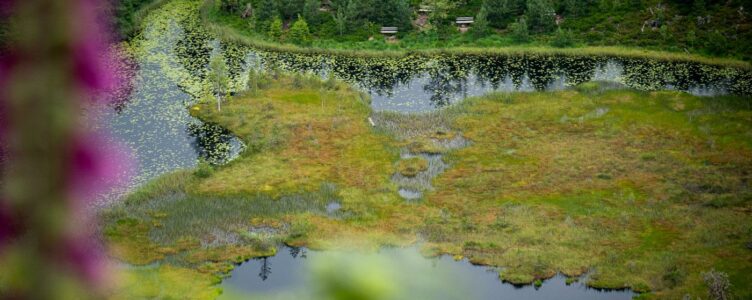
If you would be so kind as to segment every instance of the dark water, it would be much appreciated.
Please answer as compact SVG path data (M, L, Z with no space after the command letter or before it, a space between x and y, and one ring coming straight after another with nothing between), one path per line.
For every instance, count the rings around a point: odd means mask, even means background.
M465 260L457 261L447 256L428 259L421 257L416 248L403 248L385 249L373 254L338 252L320 252L297 248L282 248L277 256L251 260L237 267L221 286L226 293L225 298L247 294L259 295L270 298L293 291L299 291L301 295L310 295L311 285L318 283L311 278L315 264L328 264L343 268L342 272L348 274L350 268L360 268L360 273L379 272L379 270L362 269L367 266L390 268L389 272L385 273L387 285L400 292L394 294L395 299L555 299L563 300L612 299L631 299L634 293L627 291L605 291L589 288L578 282L566 285L564 276L558 275L544 282L538 289L532 285L518 286L501 282L497 271L491 268L473 265Z

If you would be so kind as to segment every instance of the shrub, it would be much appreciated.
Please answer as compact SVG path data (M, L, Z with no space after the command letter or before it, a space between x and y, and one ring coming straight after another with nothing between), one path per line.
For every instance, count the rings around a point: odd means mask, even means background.
M551 43L554 47L562 48L566 47L570 47L574 45L574 38L573 34L571 30L563 30L560 28L558 28Z
M197 177L200 178L206 178L210 177L213 173L214 169L212 165L206 161L202 159L203 160L200 160L193 174Z
M686 275L682 269L675 265L671 265L666 271L663 276L663 280L667 283L668 287L672 288L677 286L683 282L686 276Z
M274 19L269 26L268 35L271 38L277 41L280 41L282 37L283 33L282 28L283 26L282 21L279 17L275 17Z
M554 20L555 12L552 3L548 0L529 0L527 3L527 8L526 15L529 19L529 24L531 28L538 32L547 32L551 30L555 25L555 18Z
M475 37L482 37L488 34L489 29L488 14L487 10L485 5L481 7L481 8L475 18L475 23L472 29L472 32Z
M511 33L513 40L520 43L527 42L530 40L527 22L525 17L521 17L518 21L510 25Z
M718 300L726 300L730 299L730 289L731 285L727 273L712 270L703 274L703 278L708 288L708 292L711 299Z
M299 15L297 19L293 24L289 31L288 38L292 43L303 45L310 45L311 39L311 35L308 24L304 18Z
M715 55L720 55L726 52L728 45L728 41L724 34L716 30L711 32L707 37L707 41L706 48L709 53Z

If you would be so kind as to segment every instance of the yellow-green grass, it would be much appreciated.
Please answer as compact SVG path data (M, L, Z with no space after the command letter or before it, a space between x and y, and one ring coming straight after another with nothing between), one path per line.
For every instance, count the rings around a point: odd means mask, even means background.
M438 112L405 116L372 113L362 95L340 83L327 85L284 75L266 89L227 100L218 112L213 103L204 103L191 110L194 115L228 128L249 146L241 157L200 177L184 171L157 180L126 200L125 207L109 212L106 232L114 256L136 265L154 262L194 272L194 276L227 274L233 263L248 257L270 255L276 242L315 248L375 248L386 245L406 245L423 239L422 249L428 256L443 253L469 258L473 263L502 266L501 279L515 283L531 283L560 272L572 276L589 273L589 286L652 291L643 297L673 299L686 295L708 298L701 273L715 269L729 274L737 297L751 297L747 275L752 271L752 252L744 247L752 238L752 193L747 185L752 167L752 112L746 99L727 97L701 98L678 92L603 91L496 94L472 99ZM433 181L434 188L421 203L408 203L399 198L390 178L399 159L399 149L412 142L439 138L459 134L471 141L466 148L443 152L450 167ZM217 230L239 234L241 242L216 246L206 245L208 235ZM336 218L323 213L322 205L334 199L343 205ZM273 234L248 233L248 228L272 228ZM370 128L369 115L378 123L377 128ZM147 259L133 257L148 252ZM201 286L212 285L206 277Z
M644 93L629 91L613 91L589 95L573 91L552 93L523 93L510 95L498 95L468 100L457 109L453 125L473 142L470 146L450 154L451 168L435 181L436 191L427 195L428 205L443 208L457 216L451 226L431 226L439 252L461 253L480 263L506 266L500 277L517 284L551 276L557 271L574 276L591 271L589 286L609 288L629 287L639 291L655 291L647 297L680 298L686 293L706 297L700 273L714 269L730 273L737 294L749 297L751 287L745 277L752 267L752 252L743 246L752 239L750 188L746 185L752 165L752 115L748 107L733 104L749 99L715 98L704 99L677 92ZM718 199L734 199L729 206L714 209L709 204ZM672 268L678 270L677 278L669 280Z
M328 89L316 86L291 89L293 78L283 77L270 87L259 92L257 96L234 98L218 112L211 102L192 110L199 118L222 125L238 136L254 149L191 189L197 194L222 195L236 195L266 193L276 196L293 192L317 189L323 183L332 183L338 186L356 188L369 192L388 186L392 164L397 158L398 154L390 144L391 138L385 135L374 135L367 119L370 109L366 99L358 92L343 85Z

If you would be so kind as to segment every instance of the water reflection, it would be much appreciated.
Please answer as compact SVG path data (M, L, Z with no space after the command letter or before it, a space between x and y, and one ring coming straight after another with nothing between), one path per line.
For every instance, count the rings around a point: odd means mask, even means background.
M309 286L317 283L321 279L310 277L317 275L314 270L317 263L324 261L331 265L357 269L355 273L362 274L379 273L379 270L364 269L365 266L380 266L392 271L385 274L387 282L397 293L394 299L575 299L579 300L598 299L631 299L634 293L628 290L606 291L589 288L578 281L567 286L565 277L560 275L545 281L539 288L531 285L519 286L500 282L497 269L472 265L466 260L456 261L448 256L429 258L422 257L416 248L401 248L383 249L377 253L327 252L310 251L304 248L292 248L284 247L276 256L248 261L235 268L230 277L224 280L221 285L226 294L219 298L245 297L253 295L266 299L273 299L281 295L290 299L311 298L311 293L316 290ZM346 274L350 271L342 269L342 273ZM370 265L366 262L373 262L377 265Z
M241 152L243 147L242 143L228 130L214 123L193 123L188 125L187 130L189 135L195 139L192 144L199 158L216 165L222 164L227 162Z
M333 75L367 91L373 98L372 107L376 110L412 112L432 110L452 104L468 96L477 96L493 91L542 91L559 90L588 81L604 81L620 83L632 88L644 90L675 89L701 95L729 94L752 95L752 71L690 62L671 62L634 58L607 57L603 56L579 57L556 55L448 55L423 56L415 54L397 58L343 57L267 52L249 49L269 64L291 71Z

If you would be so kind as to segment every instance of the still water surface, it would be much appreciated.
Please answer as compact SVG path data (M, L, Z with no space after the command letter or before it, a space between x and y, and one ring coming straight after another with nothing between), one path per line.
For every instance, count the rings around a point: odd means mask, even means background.
M282 248L276 256L248 261L235 269L229 278L224 281L221 286L225 292L224 298L229 299L235 296L246 294L262 295L271 299L282 296L309 295L316 282L311 276L312 265L328 262L342 267L345 274L353 269L367 266L389 268L386 281L396 290L394 299L516 299L520 300L533 299L582 300L597 299L613 300L630 299L635 294L627 290L606 291L589 288L583 284L578 282L566 285L564 276L558 275L546 281L538 288L531 285L517 286L500 281L498 271L492 268L472 265L466 260L456 261L447 255L428 259L422 257L416 248L388 248L372 254L337 252L321 252L298 248ZM361 275L375 270L357 269ZM357 262L347 265L343 264L342 260L348 263Z

